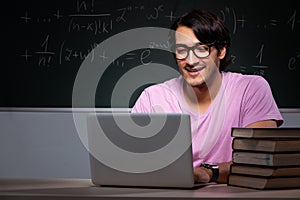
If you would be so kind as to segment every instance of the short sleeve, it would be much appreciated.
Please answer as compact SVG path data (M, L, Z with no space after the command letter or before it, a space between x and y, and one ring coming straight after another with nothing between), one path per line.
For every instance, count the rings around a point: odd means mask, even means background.
M278 108L273 96L271 89L267 81L263 77L259 76L251 76L255 77L249 81L246 88L243 98L242 107L242 111L243 115L241 123L244 127L248 125L255 122L265 120L276 120L278 127L283 123L283 119Z

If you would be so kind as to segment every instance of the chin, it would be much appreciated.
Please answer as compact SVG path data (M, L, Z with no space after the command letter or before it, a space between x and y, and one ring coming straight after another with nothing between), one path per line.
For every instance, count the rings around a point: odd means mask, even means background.
M207 84L204 83L206 82L198 82L196 83L189 84L193 87L201 87Z
M197 78L197 79L192 78L188 77L185 78L185 79L188 84L193 87L196 87L201 86L205 84L205 81L202 79Z

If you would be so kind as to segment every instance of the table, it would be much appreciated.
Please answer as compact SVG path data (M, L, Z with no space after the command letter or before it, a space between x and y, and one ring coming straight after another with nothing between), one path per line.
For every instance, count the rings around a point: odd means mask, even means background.
M20 199L37 200L50 199L61 200L78 199L82 200L89 199L145 199L149 200L154 199L221 199L219 198L227 199L251 199L256 198L260 199L264 198L275 199L300 199L300 189L268 190L260 190L237 187L229 186L225 184L208 185L195 189L146 188L128 187L102 187L93 185L90 179L73 179L53 178L49 179L45 178L0 178L0 199Z

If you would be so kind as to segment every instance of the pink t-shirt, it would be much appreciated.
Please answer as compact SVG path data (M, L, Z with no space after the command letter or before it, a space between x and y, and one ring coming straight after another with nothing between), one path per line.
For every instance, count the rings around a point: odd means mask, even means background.
M188 106L183 95L183 82L184 80L182 76L167 81L159 84L153 85L145 89L140 96L132 109L132 112L168 112L185 113L190 114L192 135L192 147L193 151L194 167L198 166L203 162L218 163L232 161L232 146L231 127L244 127L250 124L258 121L271 119L277 121L278 125L282 124L283 120L272 94L270 87L266 80L260 76L250 75L243 75L238 73L226 72L222 72L222 85L217 95L210 106L205 113L201 114Z

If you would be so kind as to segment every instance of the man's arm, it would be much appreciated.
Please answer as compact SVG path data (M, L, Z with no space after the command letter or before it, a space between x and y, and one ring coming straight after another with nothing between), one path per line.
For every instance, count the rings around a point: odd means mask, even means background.
M194 178L195 182L208 182L211 180L212 176L212 170L203 167L199 167L194 169ZM220 183L227 183L227 179L230 171L230 164L231 166L232 162L223 162L225 163L221 163L217 164L219 168L219 176L217 182Z
M212 174L212 170L203 167L199 167L194 169L194 178L196 182L208 182L211 180ZM219 168L219 176L217 182L220 183L227 183L228 179L228 176L230 172L230 165L233 163L231 162L223 162L225 163L221 163L217 164ZM276 121L272 120L263 120L265 121L260 121L247 125L246 128L270 128L277 127L277 125Z
M276 128L277 126L277 125L276 121L272 120L263 120L265 121L260 121L247 125L246 128Z

